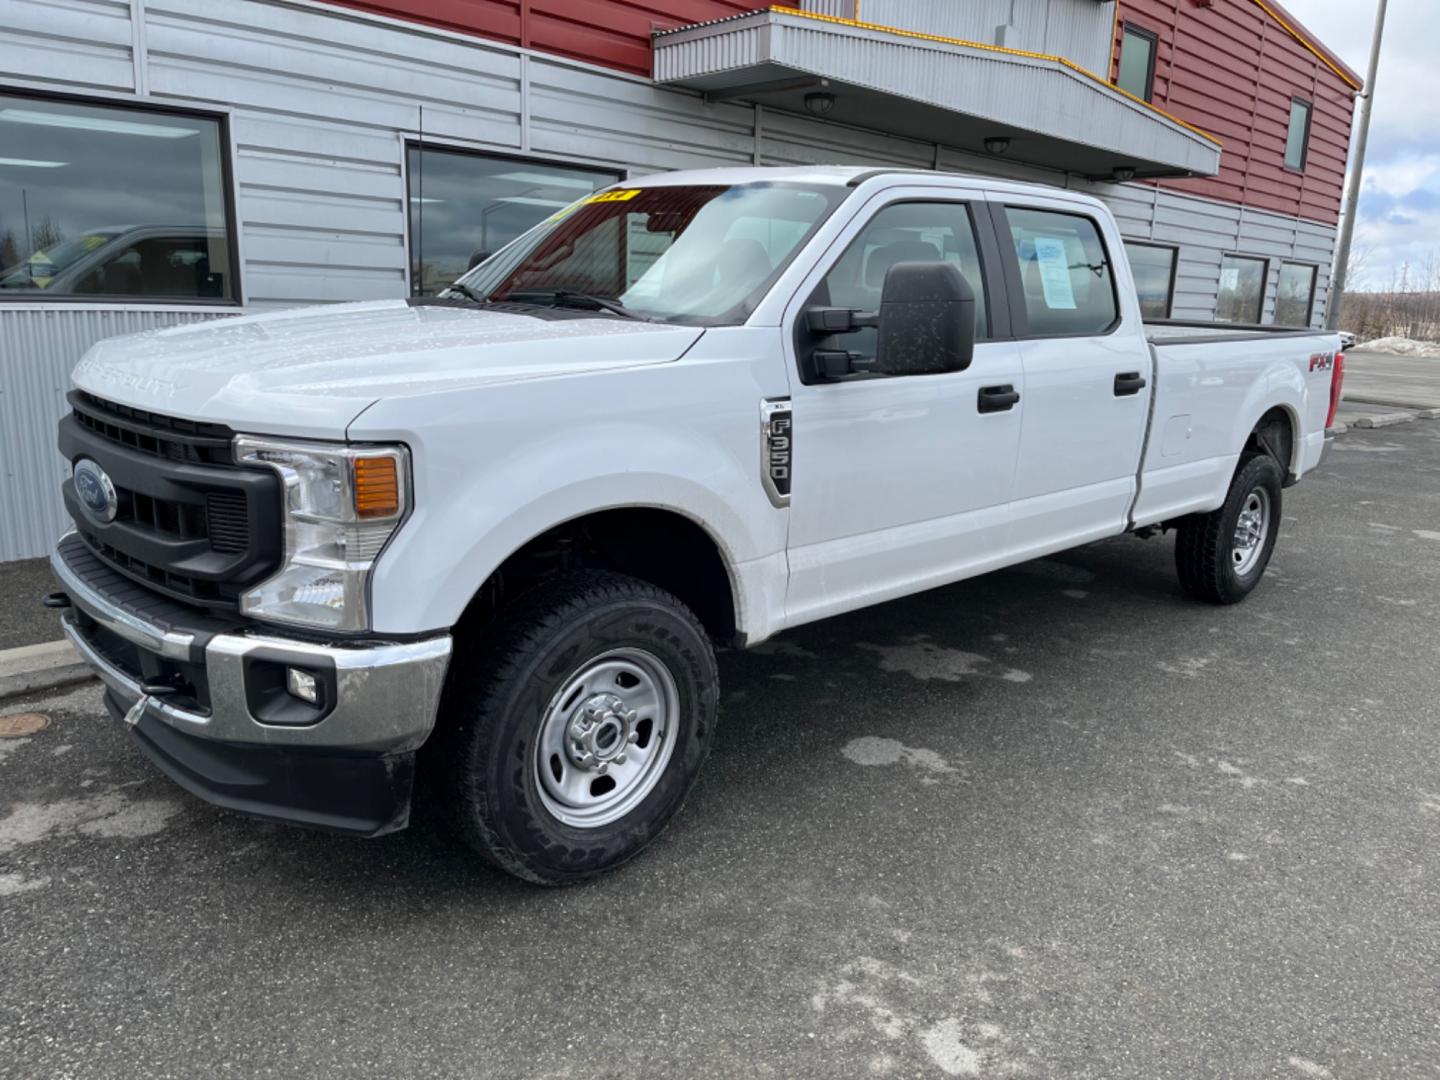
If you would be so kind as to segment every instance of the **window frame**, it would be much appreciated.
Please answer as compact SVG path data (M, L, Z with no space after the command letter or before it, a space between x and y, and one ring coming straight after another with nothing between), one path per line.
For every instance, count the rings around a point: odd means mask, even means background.
M1262 268L1261 288L1259 295L1258 309L1252 322L1225 322L1218 317L1220 287L1217 279L1217 297L1213 315L1215 322L1223 322L1227 326L1250 327L1259 327L1264 325L1265 302L1268 294L1268 282L1272 259L1268 257L1230 251L1221 253L1220 270L1223 275L1226 259L1232 259L1260 263Z
M1004 252L994 231L993 204L979 191L959 191L938 188L935 195L904 195L884 200L867 213L868 201L846 225L845 232L828 246L812 271L814 283L806 290L803 285L795 295L801 298L793 322L791 337L797 376L803 386L838 386L879 379L928 378L934 376L902 375L878 372L862 372L836 379L816 379L809 376L807 360L819 340L810 334L805 315L815 292L877 217L891 207L908 204L957 204L964 208L971 223L980 265L982 291L989 335L975 340L975 349L993 343L1014 341L1009 273L1006 269ZM858 218L863 218L853 232L849 231ZM889 193L876 193L882 198Z
M1311 277L1309 298L1303 323L1293 324L1283 324L1276 322L1272 313L1272 324L1292 328L1309 328L1313 326L1319 279L1319 265L1290 259L1280 259L1278 263L1276 305L1277 313L1280 302L1280 279L1286 266L1292 266L1310 270Z
M1158 32L1151 30L1136 22L1126 20L1121 22L1121 37L1120 50L1116 60L1114 85L1128 94L1133 92L1120 86L1119 81L1124 55L1126 36L1132 34L1148 42L1149 46L1149 55L1145 79L1145 93L1137 96L1147 103L1153 103L1154 85L1160 39Z
M114 294L45 294L43 290L9 296L0 291L0 311L7 306L42 305L48 309L71 305L88 308L109 306L126 308L239 309L246 303L234 174L234 146L230 110L224 107L192 108L130 97L69 93L4 85L0 89L0 101L26 99L145 114L157 114L212 121L217 125L221 196L224 207L224 227L227 243L229 280L232 284L229 297L142 296L138 297Z
M1107 242L1104 228L1088 207L1075 204L1063 208L1053 204L1029 205L1022 203L1003 203L989 202L1006 281L1005 295L1009 302L1010 322L1015 340L1055 340L1108 337L1118 332L1124 323L1124 310L1120 302L1114 256ZM1048 334L1031 332L1023 279L1018 255L1015 250L1007 210L1012 209L1082 218L1093 226L1110 270L1109 276L1115 317L1103 330Z
M412 193L412 171L409 164L411 149L422 152L427 150L498 162L506 162L524 166L546 167L613 174L613 183L622 183L629 179L630 170L615 163L587 163L564 157L496 152L445 140L402 133L400 154L404 195L403 217L404 221L405 295L407 299L425 295L414 291L415 261L413 257L414 234L410 204ZM500 251L505 245L501 245L494 250ZM608 184L595 189L603 190Z
M1287 134L1285 151L1282 157L1282 167L1285 171L1298 174L1303 174L1308 163L1308 152L1314 116L1314 102L1296 95L1290 98L1290 110L1287 116ZM1289 138L1295 110L1297 105L1305 108L1305 123L1300 146L1300 161L1298 165L1291 165L1289 159Z
M1181 250L1179 245L1149 240L1141 240L1122 237L1122 248L1144 247L1171 252L1170 270L1167 284L1166 313L1162 318L1167 320L1173 317L1174 304L1178 274L1179 255ZM1131 267L1132 283L1134 278L1133 266ZM1139 300L1139 292L1137 287L1137 303ZM1142 322L1145 316L1142 310Z

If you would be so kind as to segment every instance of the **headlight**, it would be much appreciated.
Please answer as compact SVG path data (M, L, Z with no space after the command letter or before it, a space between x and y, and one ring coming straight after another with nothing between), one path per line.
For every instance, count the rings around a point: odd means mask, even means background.
M239 464L271 468L281 477L285 494L284 562L278 573L241 595L240 608L244 614L259 618L344 631L365 630L369 624L367 581L375 559L400 524L408 508L409 453L402 447L361 447L276 441L239 435L234 442L235 459Z

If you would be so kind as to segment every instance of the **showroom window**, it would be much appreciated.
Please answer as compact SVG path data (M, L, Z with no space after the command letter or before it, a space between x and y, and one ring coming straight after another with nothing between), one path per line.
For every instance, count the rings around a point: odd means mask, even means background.
M1248 257L1227 255L1222 257L1215 317L1217 321L1236 323L1257 324L1261 322L1266 279L1268 275L1268 264L1266 260Z
M1285 165L1288 169L1299 171L1303 170L1306 164L1312 111L1312 104L1296 97L1292 99L1287 134Z
M1125 248L1140 303L1142 317L1146 319L1169 319L1172 309L1178 251L1173 247L1125 240Z
M0 300L233 302L238 301L222 119L194 114L0 94Z
M1128 22L1124 27L1116 83L1121 89L1147 102L1152 99L1158 39L1156 34Z
M1290 263L1282 263L1279 270L1277 295L1274 322L1279 325L1307 327L1311 324L1317 275L1317 268L1313 265Z
M409 191L411 295L434 295L485 258L570 203L622 178L616 171L552 165L412 144L407 147L407 172Z

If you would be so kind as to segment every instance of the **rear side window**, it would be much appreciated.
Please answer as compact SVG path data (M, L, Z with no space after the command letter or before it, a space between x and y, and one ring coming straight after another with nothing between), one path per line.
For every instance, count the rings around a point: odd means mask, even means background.
M1017 207L1006 207L1006 215L1018 263L1029 336L1071 336L1107 334L1118 318L1118 309L1112 267L1095 221L1082 215Z

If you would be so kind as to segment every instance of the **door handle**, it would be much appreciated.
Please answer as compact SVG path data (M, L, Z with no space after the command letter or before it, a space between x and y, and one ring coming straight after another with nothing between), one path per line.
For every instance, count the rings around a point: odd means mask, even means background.
M977 408L980 413L987 413L1011 410L1020 399L1020 395L1011 384L983 387L978 391Z
M1114 379L1113 390L1115 396L1128 396L1136 394L1147 385L1147 380L1138 372L1129 372L1116 375Z

